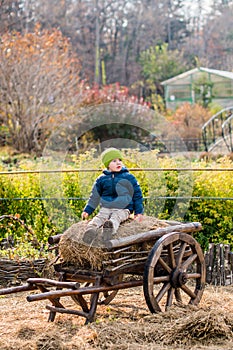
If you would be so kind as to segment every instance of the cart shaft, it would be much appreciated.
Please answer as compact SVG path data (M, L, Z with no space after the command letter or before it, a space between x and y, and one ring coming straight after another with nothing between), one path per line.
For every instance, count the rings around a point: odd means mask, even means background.
M68 289L70 290L58 290L46 292L38 294L32 295L27 296L27 301L32 302L30 301L35 301L49 299L54 299L67 296L80 295L84 295L97 293L110 291L124 289L140 286L144 285L142 280L132 280L134 281L129 281L123 282L110 286L101 286L85 287L74 290Z

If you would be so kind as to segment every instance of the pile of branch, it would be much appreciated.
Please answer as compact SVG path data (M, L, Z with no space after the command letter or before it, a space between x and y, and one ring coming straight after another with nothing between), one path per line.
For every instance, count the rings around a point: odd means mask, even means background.
M0 284L3 285L18 285L30 278L41 276L45 268L47 261L46 259L40 259L31 261L27 260L18 260L0 259Z

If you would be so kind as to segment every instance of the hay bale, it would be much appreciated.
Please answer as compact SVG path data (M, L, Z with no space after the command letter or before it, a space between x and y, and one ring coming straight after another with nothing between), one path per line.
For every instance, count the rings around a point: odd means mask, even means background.
M102 261L106 259L106 249L102 242L102 229L98 229L98 235L95 239L90 246L85 244L82 239L86 229L88 221L81 221L74 224L64 232L59 243L59 252L61 257L64 262L73 264L81 268L90 268L96 270L101 270L102 266ZM169 223L166 221L158 220L157 218L149 216L144 216L141 222L135 221L137 220L130 219L121 224L117 233L113 238L120 238L141 233L163 227L169 226ZM111 255L107 256L110 260Z
M65 231L61 237L59 244L59 254L62 259L65 263L69 263L81 268L98 270L101 269L104 251L106 251L103 246L101 248L100 235L100 229L97 237L90 246L85 244L82 239L87 226L87 222L79 222L74 224L69 228Z

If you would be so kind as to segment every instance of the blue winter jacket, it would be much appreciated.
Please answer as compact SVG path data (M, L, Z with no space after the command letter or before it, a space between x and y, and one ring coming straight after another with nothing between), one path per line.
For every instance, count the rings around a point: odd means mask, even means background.
M143 200L141 188L136 179L124 166L120 172L111 172L105 169L102 174L98 177L94 185L89 199L84 211L91 215L97 207L100 203L100 207L122 209L128 209L132 213L139 214L143 214Z

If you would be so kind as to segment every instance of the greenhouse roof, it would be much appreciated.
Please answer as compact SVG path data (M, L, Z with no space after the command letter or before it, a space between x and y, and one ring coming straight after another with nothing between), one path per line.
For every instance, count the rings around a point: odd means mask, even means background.
M195 68L191 70L185 72L174 77L164 81L160 84L165 85L171 84L177 82L177 80L181 80L186 78L189 76L199 72L204 72L215 75L225 78L233 80L233 72L226 71L220 70L210 69L202 67L198 67L200 68Z

